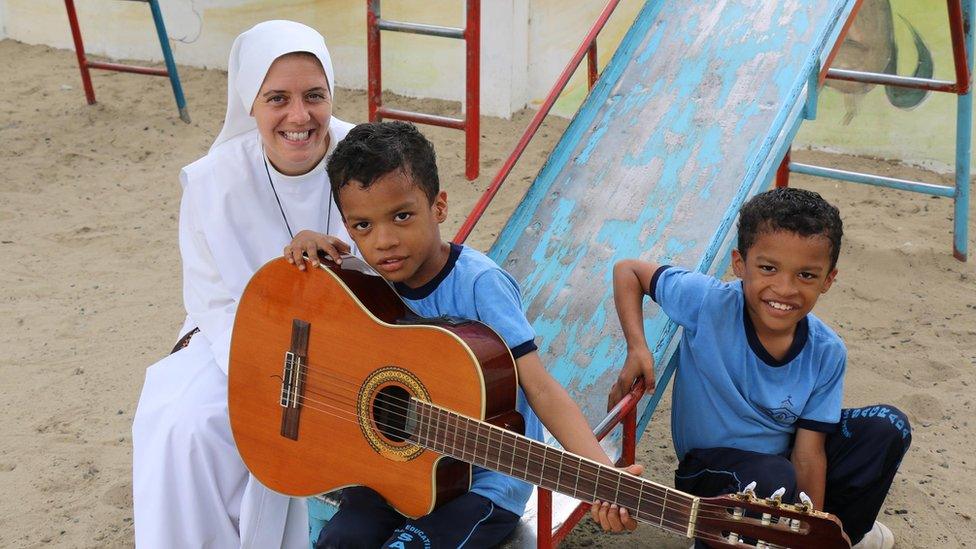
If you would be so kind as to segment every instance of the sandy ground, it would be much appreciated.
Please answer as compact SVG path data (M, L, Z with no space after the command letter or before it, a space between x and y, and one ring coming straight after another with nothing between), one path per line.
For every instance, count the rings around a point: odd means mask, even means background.
M177 170L205 152L223 119L226 76L223 72L180 68L194 123L179 122L166 79L102 72L93 73L99 104L86 107L73 52L0 40L0 174L0 303L0 387L3 413L0 419L0 547L124 547L132 545L130 426L146 367L167 352L183 319L176 233L179 192ZM950 258L951 201L860 186L795 177L793 184L818 190L842 209L847 233L837 282L816 311L843 336L850 350L846 405L889 402L903 409L915 424L914 442L881 515L904 547L967 546L976 534L967 488L976 482L972 417L976 366L976 268ZM444 235L452 235L533 114L525 110L512 120L484 119L482 131L482 177L473 184L463 179L463 133L452 130L424 128L435 143L453 214ZM485 249L492 241L567 121L551 119L470 242ZM675 463L668 436L669 401L663 402L638 451L651 479L669 483ZM635 535L595 536L592 524L583 524L567 541L566 547L688 546L686 541L643 527ZM797 158L896 176L948 183L949 179L889 162L806 153ZM357 123L365 118L364 92L338 90L337 116ZM400 99L396 104L411 109L450 114L454 104Z

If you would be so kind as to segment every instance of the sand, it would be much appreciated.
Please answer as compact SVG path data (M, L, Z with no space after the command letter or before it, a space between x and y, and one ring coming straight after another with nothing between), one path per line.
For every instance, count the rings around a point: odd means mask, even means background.
M127 547L132 545L130 426L146 367L169 351L183 318L177 244L178 170L206 152L223 118L226 74L220 71L180 68L193 124L179 121L166 79L104 72L93 72L98 105L86 106L73 52L0 40L3 86L0 90L0 303L0 387L3 413L0 419L0 547ZM906 412L915 426L914 442L886 503L882 519L892 527L902 547L966 546L976 533L967 490L976 480L972 418L976 365L976 262L960 263L950 257L951 201L795 176L793 184L818 190L842 209L847 233L837 283L816 310L846 340L850 353L845 404L892 403ZM533 115L525 110L511 120L483 119L481 177L473 183L463 179L463 133L452 130L424 128L435 143L452 214L444 235L452 235ZM469 243L484 249L490 244L568 121L551 118ZM675 463L668 435L669 402L665 400L639 446L639 460L648 466L647 477L669 484ZM566 542L566 547L688 546L687 542L643 526L636 534L613 536L594 535L592 524L583 523ZM799 159L948 184L948 178L888 162L815 153L796 153ZM365 120L365 93L339 89L335 114L354 123ZM448 115L458 108L452 103L396 98L396 106Z

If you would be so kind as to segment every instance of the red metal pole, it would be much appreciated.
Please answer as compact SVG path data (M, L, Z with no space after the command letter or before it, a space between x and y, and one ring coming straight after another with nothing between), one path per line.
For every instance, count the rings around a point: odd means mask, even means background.
M626 466L633 465L636 460L636 433L637 411L635 406L624 418L623 424L622 449L621 459L617 466Z
M588 503L580 503L565 520L561 526L556 531L552 533L551 547L556 547L568 536L579 522L589 511L592 506Z
M446 127L461 130L466 130L467 124L465 120L458 119L436 115L406 111L384 107L376 108L376 116L380 119L385 119L402 120L420 124Z
M98 69L129 73L167 77L169 74L166 69L119 64L115 63L95 62L88 61L87 64L88 68Z
M789 177L790 173L789 166L791 158L791 147L787 149L787 150L781 163L776 172L775 187L778 188L784 188L789 186Z
M552 523L552 492L541 487L537 489L537 549L550 549L554 546L553 542Z
M854 21L859 11L862 4L862 0L858 0L853 7L849 16L837 38L832 49L823 63L819 77L819 83L821 87L827 77L827 72L844 41L850 28Z
M95 104L96 101L84 48L80 29L73 0L65 0L65 4L74 43L84 89L88 104Z
M620 0L609 0L600 16L585 38L551 90L549 94L523 134L517 145L471 212L454 238L454 243L463 243L485 211L492 200L522 154L567 83L598 34L603 27L618 4Z
M466 98L465 102L466 114L465 121L466 165L465 174L468 180L477 179L479 172L480 105L480 0L468 0L466 12L467 21L465 30L466 52Z
M595 38L587 52L588 70L588 79L589 89L592 90L598 78L597 59L597 43Z
M380 120L377 111L382 103L380 38L380 30L378 24L380 17L380 0L367 0L367 52L368 86L367 94L368 108L368 120L375 123Z
M960 95L964 95L969 92L970 84L970 74L965 41L965 30L961 4L961 0L947 0L947 4L949 19L949 23L955 68L956 76L956 87L955 92Z

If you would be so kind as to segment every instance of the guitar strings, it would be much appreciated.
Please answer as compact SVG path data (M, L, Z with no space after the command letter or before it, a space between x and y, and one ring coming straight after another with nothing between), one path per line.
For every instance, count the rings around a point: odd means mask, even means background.
M407 407L410 401L394 396L387 396L388 401L392 403L399 403L399 407L391 403L391 416L407 421ZM517 449L514 443L508 443L502 439L499 457L496 463L502 459L501 451L503 451L510 457L514 457L517 453ZM579 470L579 474L584 473L584 465L586 470L585 472L591 475L595 473L599 476L600 470L599 466L588 461L582 461ZM648 495L655 495L662 499L667 497L674 492L672 489L654 483L650 483L653 490L664 491L664 496L655 493L651 490ZM483 437L479 430L475 435L478 439L478 443L491 444L490 432ZM544 461L532 460L530 455L528 462L540 466L540 470L550 462ZM638 486L642 493L624 493L632 497L643 497L643 483ZM323 394L309 388L306 383L306 390L311 392L328 398L330 394ZM329 377L341 378L346 377L339 374L324 374ZM347 401L343 403L356 408L356 404ZM357 383L349 381L349 385L359 385ZM625 477L629 483L634 481L628 477ZM315 374L321 374L321 371L316 371ZM382 425L385 427L393 427L390 425ZM394 407L399 413L393 412ZM347 396L334 393L337 396ZM549 467L556 468L555 464ZM563 470L560 467L560 476ZM543 452L543 460L545 460L545 456ZM465 416L458 416L467 419ZM450 413L450 409L445 411ZM584 474L583 478L587 478Z
M656 496L661 499L664 499L674 492L674 490L650 481L643 479L642 480L650 483L649 486L652 490L656 490L660 493L649 492L648 496ZM410 401L394 396L388 396L388 400L400 403L397 407L400 412L396 416L406 421L407 417L407 406ZM628 483L638 482L637 488L642 491L639 493L630 492L624 494L633 497L643 498L643 483L629 477L623 477ZM315 374L322 374L328 377L333 377L345 382L342 378L346 378L351 380L346 382L351 385L358 385L347 376L336 373L324 373L321 371L316 371ZM596 473L598 478L600 470L599 466L588 461L582 461L582 465L586 465L589 474ZM514 444L508 444L502 441L502 449L513 458L516 454L516 448ZM491 441L488 435L482 437L480 432L475 435L480 443L490 444ZM307 384L305 390L326 398L331 397L329 393L324 394L310 389ZM530 462L540 466L540 468L544 468L548 462L544 461L532 460L530 455ZM350 406L356 410L356 403L347 401L343 403ZM341 393L331 393L331 395L338 396L348 396ZM391 427L395 428L398 426L392 425L381 425L384 427ZM357 417L359 416L356 412L348 412ZM579 474L583 473L582 467L580 467ZM664 496L659 495L663 489ZM562 470L560 466L560 475L562 474ZM542 459L546 460L544 454ZM690 503L685 505L690 507ZM450 413L450 410L444 410ZM501 453L498 458L501 459ZM445 439L445 444L448 442ZM634 489L634 486L629 487ZM703 505L710 505L708 504L700 504ZM314 401L321 403L321 401ZM555 467L553 464L551 467ZM611 469L608 465L608 469Z
M708 507L711 507L721 509L717 514L713 512L700 512L699 516L706 518L712 517L719 521L727 523L730 525L737 525L741 526L743 522L742 519L731 519L727 509L730 506L724 506L708 504L701 504L699 509L704 510ZM650 518L655 518L653 514L647 517L641 516L642 514L638 508L636 517L643 521L651 523L656 522ZM464 457L466 452L462 449L458 449L455 444L456 454L462 457L460 459L467 461ZM683 505L678 501L672 501L672 508L680 507L691 507L688 505ZM678 533L686 534L686 529L683 523L677 523L671 520L668 520L669 523L682 525L681 531ZM636 479L625 477L629 481L638 481L651 482L644 479ZM652 502L661 498L646 497L648 502ZM658 518L659 526L663 526L664 521L662 516ZM645 499L642 494L638 499L638 505ZM556 485L562 487L562 483L557 480ZM578 496L576 488L573 489L574 494ZM768 543L769 547L774 547L775 544ZM628 491L624 490L622 491L618 491L618 496L620 492L626 493ZM564 492L570 492L568 486ZM781 517L785 520L789 520L789 517ZM445 446L448 446L447 440L444 441ZM661 487L667 491L671 490L665 487ZM449 410L443 410L444 412L451 413ZM634 496L633 491L628 495ZM433 451L437 452L437 448L433 448ZM662 514L663 516L664 509L662 509ZM351 412L350 415L354 415ZM648 494L650 497L652 494ZM624 504L623 507L627 507Z
M683 535L687 533L687 523L674 521L669 519L655 520L636 516L633 518L639 518L643 521L652 524L659 523L659 526L666 529ZM353 414L347 412L342 415L310 405L306 404L305 407L311 410L329 415L353 424L358 424L357 420L347 416L352 416ZM715 535L707 532L701 532L701 537L707 537L717 540L721 537L711 537ZM338 408L327 403L322 403L333 408ZM318 402L310 399L306 399L307 401ZM665 524L671 527L666 528Z
M637 497L639 502L645 499L650 502L666 501L670 494L674 491L669 488L645 479L635 478L628 476L621 476L623 483L630 484L630 491L617 490L618 494L622 493L633 498ZM339 372L333 372L327 369L318 369L312 370L312 364L307 364L306 372L321 375L327 378L333 378L352 386L359 385L352 377L340 374ZM716 518L720 516L730 523L741 523L741 520L732 519L728 519L729 515L727 511L729 506L718 505L705 503L699 503L699 511L709 508L720 509ZM596 479L599 479L600 467L597 465L581 459L576 476L583 474L582 465L586 465L589 473L597 472ZM398 408L402 413L398 414L402 419L406 420L407 414L407 410L406 406L409 402L409 400L398 397L387 395L388 400L393 400L397 401L401 404ZM514 458L517 452L517 448L514 443L510 444L502 442L499 452L499 458L496 463L500 462L502 457L501 453L503 450L512 457ZM543 461L531 460L531 448L526 464L533 463L540 466L540 480L544 479L542 473L547 463L544 452L547 447L543 447ZM480 443L491 444L490 433L483 438L479 430L475 435ZM471 420L467 417L443 408L436 407L444 412L455 415L460 419ZM562 463L560 460L559 472L557 475L556 483L557 487L563 486L559 480L562 475ZM463 448L456 448L456 436L455 438L454 451L462 455L465 453ZM680 502L675 502L678 506L690 508L692 504ZM656 490L660 493L649 491L645 498L644 490L645 484L651 490ZM632 483L637 483L638 492L635 494L632 489L636 487ZM356 412L346 412L355 417L359 417ZM329 397L329 394L323 394L313 391L321 396ZM356 408L355 404L347 402L345 404ZM577 493L578 482L572 491ZM445 437L444 442L445 447L448 447L448 442ZM382 425L385 427L397 427L392 425ZM327 405L329 404L320 401L314 401ZM438 425L435 429L440 428L440 423L438 419ZM615 468L607 467L617 473ZM510 468L510 472L514 473L514 468ZM332 393L337 397L340 393ZM308 374L303 375L307 380ZM664 495L659 495L662 490ZM625 484L624 488L629 488ZM357 423L355 420L349 420ZM476 454L471 452L472 456Z
M748 519L735 519L727 512L728 507L705 504L701 507L713 507L720 508L721 512L699 512L698 517L712 519L716 522L722 522L731 525L731 531L735 529L734 525L741 525L748 523L758 527ZM687 523L666 519L662 516L654 520L644 517L631 515L637 519L652 525L656 523L660 527L682 535L687 535ZM700 530L704 526L700 526L696 523L693 532L699 538L717 541L725 541L724 537ZM306 408L318 412L358 425L358 421L314 406L306 405ZM768 547L775 549L781 547L767 542ZM347 412L346 415L354 415ZM323 404L330 406L327 402Z
M666 487L660 486L646 479L634 478L627 476L622 476L621 481L622 488L628 488L631 490L618 490L618 494L622 493L633 498L637 498L638 502L646 500L651 503L665 501L674 491ZM303 397L306 402L311 402L323 405L340 411L351 418L340 418L358 424L358 420L353 418L359 418L358 414L354 411L344 410L325 402L307 397ZM723 516L728 516L727 507L713 504L701 503L699 506L700 510L704 510L708 508L720 509L719 513ZM672 507L690 509L692 504L683 502L679 500L672 500ZM644 483L650 488L660 490L664 490L665 494L662 496L651 491L645 494L643 493ZM540 466L540 470L545 467L547 462L535 460L534 463ZM456 453L463 455L465 453L463 449L458 449L454 444ZM316 409L334 416L339 417L339 415L321 409L315 408ZM598 471L598 466L586 462L582 462ZM490 442L489 438L477 436L482 442ZM355 408L355 404L347 402L342 403L350 407ZM394 427L377 422L378 425L385 427ZM439 429L442 427L438 419L438 425L433 429ZM444 443L445 447L449 446L448 442L445 438ZM328 394L324 395L313 391L315 394L328 397ZM513 451L511 453L514 457L514 445L510 445ZM556 486L561 486L557 476ZM578 475L582 475L582 468L580 468ZM562 469L560 468L559 476L562 476ZM612 471L617 472L616 470L607 466ZM635 487L639 491L634 491ZM553 464L552 468L556 468Z
M503 440L500 441L499 456L496 462L499 466L503 457L507 457L514 458L518 453L518 449L514 443L509 443ZM584 474L584 464L589 473L600 472L599 466L588 461L580 460L580 465L578 475L587 478ZM546 460L543 452L543 461L532 459L530 450L526 465L530 463L540 466L540 476L543 469L547 466L554 470L557 466ZM400 402L401 406L391 405L390 408L398 408L401 413L391 412L390 416L395 416L406 421L407 415L405 411L406 407L403 405L407 401L392 396L390 400L396 400ZM479 431L472 436L477 439L477 443L487 445L492 443L490 431L484 435ZM341 397L348 396L340 393L323 393L306 387L306 392L328 398L333 395ZM462 448L457 448L457 444L450 445L446 437L443 444L452 446L461 453L470 453L473 457L475 452L467 452ZM623 493L632 497L638 497L646 499L642 493L624 491ZM356 410L357 406L356 403L347 400L340 402ZM674 491L664 486L656 487L653 483L649 486L655 486L655 488L662 489L669 494ZM313 402L325 404L321 401L304 396L304 398ZM383 424L379 423L381 427L392 427L396 428L399 426ZM616 469L608 466L606 468L614 472L619 473ZM438 425L432 428L439 429L443 427L438 420ZM628 477L624 477L629 483L635 480ZM655 496L655 493L649 491L647 496ZM559 475L562 475L563 469L560 465L559 470ZM460 415L457 417L467 420L471 419ZM541 446L543 446L542 442L536 441L532 441ZM643 484L639 484L638 488L643 489ZM452 413L448 410L440 409L448 413ZM510 468L511 473L514 473L514 468ZM347 412L355 416L355 412ZM503 451L508 456L502 456ZM523 439L528 442L532 439ZM645 479L641 479L645 482L650 482ZM487 425L480 422L478 423L482 425ZM557 476L557 484L559 483Z
M454 445L445 437L441 441L439 437L434 436L433 439L434 443L438 443L442 442L447 447L452 446L455 451L460 454L468 454L475 455L473 451L467 451L463 448L459 448L455 441ZM555 469L557 467L552 462L546 461L532 460L530 462L540 466L540 471L547 466L551 469ZM490 438L489 434L482 435L481 433L478 433L471 438L477 438L477 442L483 444L488 444L492 442ZM506 448L508 457L515 457L516 453L514 444L502 444L508 448ZM435 419L437 425L431 425L431 429L439 432L446 426L439 419ZM325 402L306 396L303 398L308 402L312 402L336 408ZM343 401L340 403L345 405L349 408L355 409L357 408L356 404L348 401ZM382 423L374 419L375 424L376 423L381 427L400 427ZM348 413L352 417L359 417L357 413L351 410L343 410L344 413ZM324 396L328 398L331 395L312 390L311 393L320 396ZM495 462L499 464L499 469L505 469L500 466L500 462L503 457L500 452L499 459ZM637 497L638 493L634 492L624 493L633 497ZM610 468L608 465L607 469L617 472L616 469ZM582 464L593 465L588 462L583 461ZM629 481L634 480L629 477L624 477ZM649 492L647 496L656 495ZM541 446L543 444L533 441ZM403 413L399 415L403 418ZM514 469L510 469L514 474ZM458 416L466 419L464 416ZM560 470L560 475L562 474L562 470ZM527 441L531 439L523 439ZM486 461L490 461L486 457ZM582 467L580 471L582 475ZM671 490L666 488L665 488L665 490ZM642 480L649 482L645 479Z

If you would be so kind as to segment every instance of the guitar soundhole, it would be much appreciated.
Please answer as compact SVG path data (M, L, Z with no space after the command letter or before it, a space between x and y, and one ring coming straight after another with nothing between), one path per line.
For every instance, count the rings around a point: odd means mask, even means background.
M405 388L395 385L389 385L379 390L373 403L373 417L376 427L385 438L395 443L403 443L409 436L406 431L407 407L410 395Z

